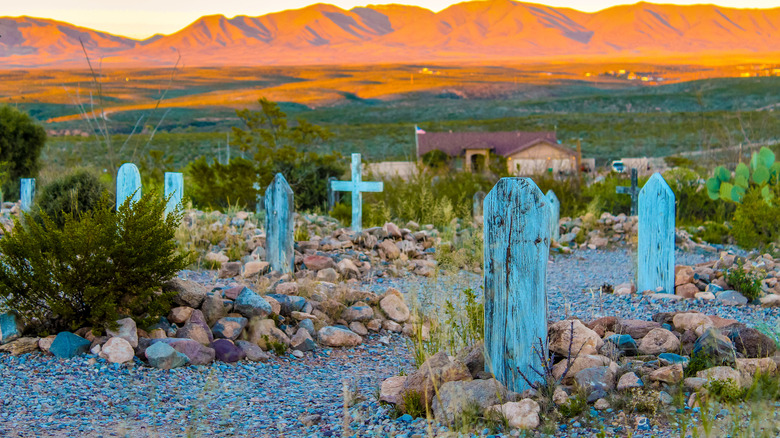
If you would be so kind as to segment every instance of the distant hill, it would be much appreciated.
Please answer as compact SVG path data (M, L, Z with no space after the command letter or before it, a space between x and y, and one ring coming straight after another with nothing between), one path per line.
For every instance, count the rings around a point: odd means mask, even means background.
M81 41L93 59L102 58L104 65L127 66L171 65L181 52L183 64L191 66L220 65L280 65L447 61L475 61L493 59L544 59L572 57L637 58L708 56L727 54L759 57L780 54L780 9L737 9L706 5L683 6L642 3L614 7L594 13L507 0L461 2L437 13L419 7L399 5L359 7L349 10L323 4L256 17L240 16L229 18L219 15L202 17L183 29L170 35L157 35L144 41L113 35L52 20L26 17L0 17L0 68L85 67Z

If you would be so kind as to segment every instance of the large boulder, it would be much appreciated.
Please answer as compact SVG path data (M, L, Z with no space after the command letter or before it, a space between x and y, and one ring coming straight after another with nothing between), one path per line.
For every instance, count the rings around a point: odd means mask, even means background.
M13 341L21 337L22 329L22 325L20 320L15 313L0 313L0 345Z
M386 314L388 318L399 323L406 322L410 317L410 311L402 297L395 294L388 294L379 303L382 311Z
M327 346L334 347L354 347L362 343L362 337L348 329L334 326L328 326L318 330L318 338L321 343Z
M442 384L432 402L433 413L436 419L441 422L451 422L460 417L464 410L475 405L479 406L482 411L494 405L511 401L509 391L499 382L495 379L487 380L469 380L449 381Z
M187 364L189 361L188 357L164 342L157 342L146 348L145 355L150 366L160 369L173 369Z
M553 376L557 379L562 379L562 383L567 384L573 384L576 375L581 371L588 368L603 366L609 366L612 361L607 357L599 355L579 355L569 363L569 359L563 359L554 365L552 371ZM568 367L568 372L566 371Z
M472 380L472 376L465 364L456 360L451 360L447 354L442 351L428 358L413 374L409 375L404 384L404 388L401 394L406 394L412 391L417 393L421 396L423 403L430 405L434 398L435 388L440 388L444 383L452 381ZM404 410L404 406L399 407Z
M174 303L180 306L185 306L193 308L198 308L206 297L207 295L207 291L205 287L193 281L175 278L163 284L163 291L175 291L176 293L173 298Z
M569 354L573 354L589 355L596 354L603 344L601 337L594 331L588 328L578 320L564 320L552 324L549 329L549 349L557 354L565 356Z
M704 379L708 382L716 381L725 383L729 380L740 386L747 385L750 383L748 382L744 382L739 371L731 367L725 366L717 366L697 372L696 377Z
M130 361L135 357L135 352L132 345L128 341L121 337L112 337L104 344L102 346L100 353L100 357L101 357L112 363L125 363ZM137 345L137 339L136 341L136 347Z
M239 361L245 357L244 351L230 340L228 339L216 339L211 345L215 352L215 358L220 361L228 363L234 363Z
M86 354L89 350L91 343L90 341L82 337L69 332L61 332L56 337L50 347L49 352L56 357L68 359L82 354Z
M192 324L196 324L202 327L207 334L209 338L209 345L213 339L213 335L210 326L207 322L205 317L201 310L194 310L192 313L188 323ZM170 338L174 336L169 335Z
M709 327L713 327L713 321L706 315L701 313L691 312L681 313L675 314L672 320L672 323L677 331L683 333L688 330L691 330L700 334Z
M760 358L773 356L777 350L776 342L773 339L756 329L739 324L737 324L721 329L721 333L728 337L732 342L737 352L748 358Z
M116 329L107 328L106 332L109 337L119 337L125 339L134 349L138 344L138 333L135 321L130 318L126 318L116 321L117 325Z
M162 342L167 344L174 348L177 351L188 357L190 363L194 365L206 365L212 363L215 358L215 353L214 349L207 347L196 341L191 339L185 339L168 338L164 339L152 340L152 346L156 343ZM151 346L145 350L148 352L148 351Z
M661 328L655 328L650 331L642 339L639 346L639 350L641 354L650 355L657 355L661 353L679 351L681 344L679 339L671 331Z
M176 324L183 324L187 322L190 318L194 310L193 308L186 306L180 306L171 309L168 316L168 320Z
M534 399L524 399L518 402L508 402L501 405L493 405L490 409L501 414L507 421L509 428L516 429L522 429L527 430L536 429L540 423L540 406Z
M586 388L589 392L598 391L608 392L615 389L616 369L609 366L599 366L597 367L587 368L582 370L575 375L575 380L580 388Z
M225 339L236 340L240 335L248 323L248 319L241 317L225 317L218 320L212 328L213 337L216 339Z

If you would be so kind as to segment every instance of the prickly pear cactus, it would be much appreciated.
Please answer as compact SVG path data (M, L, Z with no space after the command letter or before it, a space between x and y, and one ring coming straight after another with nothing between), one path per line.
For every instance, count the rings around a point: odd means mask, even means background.
M750 164L740 163L736 168L733 176L725 167L720 166L715 169L711 178L706 181L706 186L709 197L714 200L720 199L737 203L741 203L747 191L751 186L751 182L760 192L762 197L766 203L771 205L772 201L775 197L773 187L777 185L780 180L780 162L775 161L775 154L768 148L762 147L760 151L752 154Z

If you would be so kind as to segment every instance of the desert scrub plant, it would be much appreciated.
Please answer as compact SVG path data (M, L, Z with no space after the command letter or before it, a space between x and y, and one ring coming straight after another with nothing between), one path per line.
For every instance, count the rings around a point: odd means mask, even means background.
M727 283L737 291L744 295L748 300L752 301L758 299L761 293L761 282L764 276L762 273L756 272L751 272L744 270L744 261L739 261L727 271L725 277Z
M120 315L132 317L143 325L168 312L173 292L160 292L162 284L173 277L188 264L188 254L178 254L174 237L181 218L180 211L165 215L166 200L157 193L145 193L130 209L130 198L115 213L107 194L93 211L64 215L63 227L58 227L44 212L39 223L26 214L24 221L16 220L13 231L4 230L5 237L0 242L0 303L17 312L28 327L38 332L70 330L89 325L98 329L114 323Z
M780 205L775 201L773 205L765 202L758 191L752 190L745 195L743 200L737 207L731 222L733 235L738 245L746 249L762 248L770 244L780 242L780 223L777 219L780 214Z
M731 378L730 378L725 380L710 380L705 386L709 395L721 402L730 403L734 403L744 399L747 391Z
M64 224L66 215L70 215L89 212L98 207L104 195L106 188L97 175L87 170L78 170L70 174L56 179L42 188L35 201L33 216L39 221L42 214L48 216L54 224L61 228Z

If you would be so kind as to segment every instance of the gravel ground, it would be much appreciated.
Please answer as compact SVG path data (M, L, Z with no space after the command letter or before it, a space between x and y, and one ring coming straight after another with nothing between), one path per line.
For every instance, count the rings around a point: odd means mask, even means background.
M381 343L378 336L370 335L363 346L347 350L323 349L302 359L292 357L276 358L268 363L216 364L165 371L139 366L115 366L89 356L66 360L35 354L16 357L0 354L0 437L59 437L82 436L98 437L219 436L264 437L342 436L415 438L446 431L441 425L406 418L392 419L388 407L379 406L376 400L377 388L383 379L412 369L412 358L405 339L393 334L388 345ZM640 297L598 296L587 291L604 283L616 284L632 280L633 274L631 254L625 251L582 251L571 255L555 255L548 270L550 319L556 321L570 314L585 319L606 315L644 319L659 311L694 309L751 324L777 324L778 311L754 306L728 307L700 301L656 302ZM428 307L458 296L465 287L480 289L481 277L469 274L439 276L434 279L406 278L381 280L366 286L380 291L394 285ZM345 380L350 393L361 396L350 410L351 421L346 435L342 432ZM554 435L572 437L595 436L597 431L572 422ZM677 264L691 264L705 261L707 256L678 253ZM679 436L679 431L656 429L644 435L635 432L633 436ZM599 414L591 410L595 423L599 422Z

